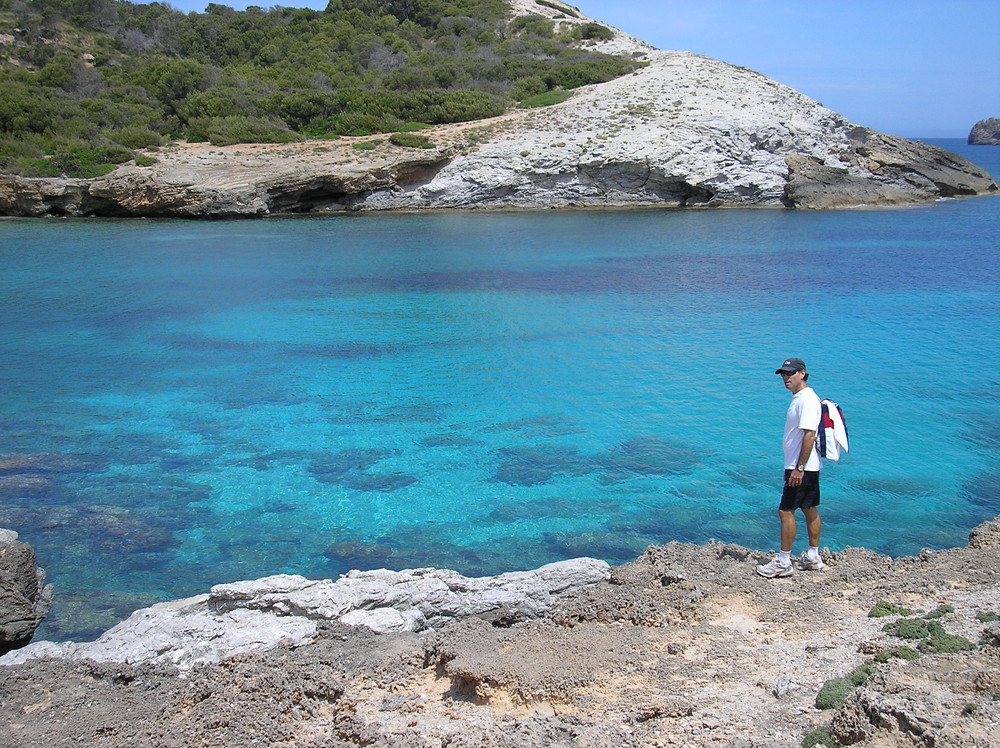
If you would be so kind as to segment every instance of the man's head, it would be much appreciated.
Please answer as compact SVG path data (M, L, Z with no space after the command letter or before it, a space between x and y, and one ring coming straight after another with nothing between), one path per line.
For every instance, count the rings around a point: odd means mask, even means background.
M793 394L805 387L808 379L808 375L805 364L801 359L792 357L784 360L780 366L776 369L775 373L782 376L783 383Z

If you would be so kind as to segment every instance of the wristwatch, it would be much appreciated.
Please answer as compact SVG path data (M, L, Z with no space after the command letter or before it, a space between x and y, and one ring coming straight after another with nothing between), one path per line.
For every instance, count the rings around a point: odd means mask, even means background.
M799 464L795 469L798 471L803 472L805 471L805 465L803 464Z

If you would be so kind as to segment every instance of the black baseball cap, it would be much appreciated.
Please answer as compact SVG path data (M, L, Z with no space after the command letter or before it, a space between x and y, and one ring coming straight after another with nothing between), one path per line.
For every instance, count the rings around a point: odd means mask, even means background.
M776 369L775 374L792 373L799 371L805 371L806 367L804 363L801 359L792 357L787 359Z

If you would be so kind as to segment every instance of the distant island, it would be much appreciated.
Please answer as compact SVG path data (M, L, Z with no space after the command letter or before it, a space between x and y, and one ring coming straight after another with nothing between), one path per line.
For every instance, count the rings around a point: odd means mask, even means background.
M978 122L973 126L968 137L968 145L1000 145L1000 118L988 118Z

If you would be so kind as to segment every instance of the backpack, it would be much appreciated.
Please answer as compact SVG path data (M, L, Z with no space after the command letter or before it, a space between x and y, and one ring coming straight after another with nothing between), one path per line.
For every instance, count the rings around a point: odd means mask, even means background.
M827 399L821 399L821 418L817 433L816 448L821 458L835 461L839 461L841 451L848 452L849 448L847 427L841 407L834 401Z

